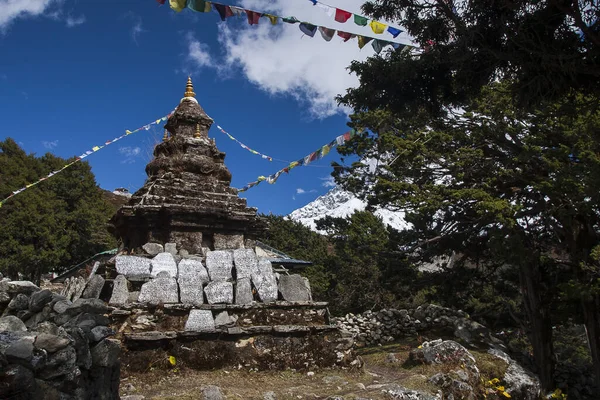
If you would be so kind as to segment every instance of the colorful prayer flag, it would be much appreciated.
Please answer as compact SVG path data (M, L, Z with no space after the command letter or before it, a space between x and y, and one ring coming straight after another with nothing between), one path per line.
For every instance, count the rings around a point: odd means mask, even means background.
M177 12L178 12L182 11L186 6L186 0L169 0L170 8ZM194 0L190 0L192 1Z
M333 17L335 14L335 9L327 5L321 4L322 3L317 3L317 7L321 8L329 17Z
M387 30L391 35L395 38L403 31L392 27L388 27Z
M239 7L234 6L230 6L230 9L234 15L235 16L240 16L245 14L245 10Z
M261 16L261 13L256 12L248 10L245 10L246 14L247 14L248 22L250 25L254 25L259 23L259 20Z
M262 15L268 17L272 25L277 25L279 17L278 17L274 15L268 14L264 14Z
M335 17L335 21L342 23L345 23L353 14L347 11L336 8Z
M373 38L361 36L362 35L358 35L359 50L360 49L361 49L373 39Z
M387 41L376 39L375 39L372 44L372 46L376 53L379 54L385 46L389 44L389 42Z
M212 4L219 14L222 21L225 21L227 17L235 16L229 6L215 3L216 4Z
M337 35L343 38L344 40L344 42L346 42L356 36L348 32L339 31L338 30Z
M372 22L371 20L370 26L372 30L375 34L382 34L387 26L388 25L373 20Z
M365 26L368 24L368 20L366 17L359 15L355 14L354 16L354 20L355 24L361 26Z
M288 17L282 18L282 22L283 21L287 23L294 24L300 22L297 18L292 16L293 17Z
M328 41L332 41L331 40L335 34L336 31L333 29L331 29L323 27L320 27L318 28L324 40Z
M211 3L204 0L188 0L187 7L194 11L206 13L211 11Z
M101 148L98 146L93 147L92 149L94 152L99 150Z
M299 27L302 32L307 35L313 38L317 30L317 26L311 24L305 23L301 23Z

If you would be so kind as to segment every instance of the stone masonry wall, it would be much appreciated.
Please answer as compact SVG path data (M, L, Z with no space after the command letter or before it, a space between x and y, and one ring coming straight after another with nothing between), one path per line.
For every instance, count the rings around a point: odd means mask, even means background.
M114 333L107 325L111 322L106 315L109 309L104 302L95 298L78 298L72 302L64 296L40 288L28 281L10 281L5 279L0 281L0 383L0 398L21 399L59 399L63 400L118 399L120 367L119 356L121 347L119 341L108 338Z

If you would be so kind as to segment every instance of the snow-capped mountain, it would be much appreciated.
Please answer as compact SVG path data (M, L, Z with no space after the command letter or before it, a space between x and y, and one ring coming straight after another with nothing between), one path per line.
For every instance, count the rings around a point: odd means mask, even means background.
M288 217L293 220L297 221L317 232L315 221L326 216L345 218L356 211L363 211L366 207L366 203L359 199L349 192L337 187L335 187L324 195L319 197L310 203L290 213ZM405 220L403 212L392 211L385 209L377 209L374 214L378 216L388 225L398 230L406 229L408 225Z

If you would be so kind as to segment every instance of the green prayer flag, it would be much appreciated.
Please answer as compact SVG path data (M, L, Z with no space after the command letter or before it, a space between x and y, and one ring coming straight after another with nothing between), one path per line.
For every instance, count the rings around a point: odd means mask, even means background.
M367 18L360 15L356 15L355 13L354 18L354 23L360 26L366 26L368 22L368 20Z
M204 0L189 0L187 4L187 7L194 11L199 12L210 12L211 10L211 3Z

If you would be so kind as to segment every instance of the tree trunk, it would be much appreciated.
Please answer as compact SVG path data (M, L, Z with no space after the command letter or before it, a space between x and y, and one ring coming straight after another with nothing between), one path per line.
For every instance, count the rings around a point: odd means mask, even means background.
M539 264L535 261L523 264L520 270L520 280L524 305L530 325L530 331L529 335L533 350L533 354L538 373L543 390L548 391L554 389L554 377L555 360L553 351L551 318L547 307L542 300L541 275Z
M583 301L583 305L584 323L586 328L588 341L592 359L593 361L594 379L597 390L600 390L600 297L596 295L591 298L591 299Z

